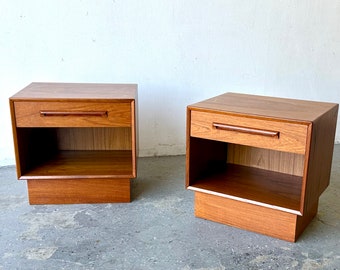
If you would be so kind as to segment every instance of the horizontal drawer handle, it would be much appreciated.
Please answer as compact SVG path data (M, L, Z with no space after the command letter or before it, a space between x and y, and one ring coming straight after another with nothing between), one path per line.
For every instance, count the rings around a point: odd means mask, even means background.
M40 116L46 117L49 116L102 116L107 116L109 112L105 111L40 111Z
M259 135L271 137L279 137L279 132L275 131L266 130L258 129L251 128L238 126L223 124L217 123L213 123L213 127L217 129L225 130L251 134L255 135Z

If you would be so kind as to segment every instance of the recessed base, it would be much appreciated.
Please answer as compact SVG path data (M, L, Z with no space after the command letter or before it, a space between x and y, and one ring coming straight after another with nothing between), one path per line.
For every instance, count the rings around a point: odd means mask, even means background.
M301 216L286 212L257 205L255 205L218 196L200 192L195 192L195 216L201 218L213 221L262 234L291 242L295 242L300 235L311 221L317 212L318 204L318 199L314 204L303 216Z
M31 179L27 181L29 204L65 204L98 203L111 203L130 202L130 179L46 179L42 180L38 179Z

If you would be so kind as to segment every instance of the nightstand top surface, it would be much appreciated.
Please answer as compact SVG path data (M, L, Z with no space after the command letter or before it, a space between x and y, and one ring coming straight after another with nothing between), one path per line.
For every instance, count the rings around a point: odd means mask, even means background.
M224 112L232 114L257 116L261 117L270 118L284 119L296 121L313 121L326 112L337 106L338 108L338 104L334 103L312 101L293 99L244 94L232 93L226 93L197 103L187 106L191 109L197 109L207 111L215 111Z
M136 98L137 94L137 84L107 84L85 83L53 83L33 82L10 98L10 99L15 100L85 100L132 100Z

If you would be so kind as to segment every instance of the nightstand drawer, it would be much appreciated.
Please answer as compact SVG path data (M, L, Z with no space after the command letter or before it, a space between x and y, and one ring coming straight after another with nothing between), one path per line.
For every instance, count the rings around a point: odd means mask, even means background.
M277 120L271 120L231 115L213 112L207 112L191 110L190 136L245 145L276 150L301 154L305 155L308 129L308 123L295 123Z
M126 127L131 126L131 102L100 102L96 103L88 102L52 102L36 101L32 102L26 101L14 101L15 117L17 127L109 127Z

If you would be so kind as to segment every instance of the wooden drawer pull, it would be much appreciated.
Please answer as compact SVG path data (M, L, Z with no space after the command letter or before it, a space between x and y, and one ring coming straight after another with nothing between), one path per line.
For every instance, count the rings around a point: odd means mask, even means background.
M44 117L51 116L86 116L84 117L91 116L108 116L108 112L106 111L40 111L40 116Z
M223 124L217 123L213 123L213 127L217 129L225 130L251 134L258 135L260 135L270 137L279 137L279 132L275 131L266 130L258 129L251 128L238 126Z

